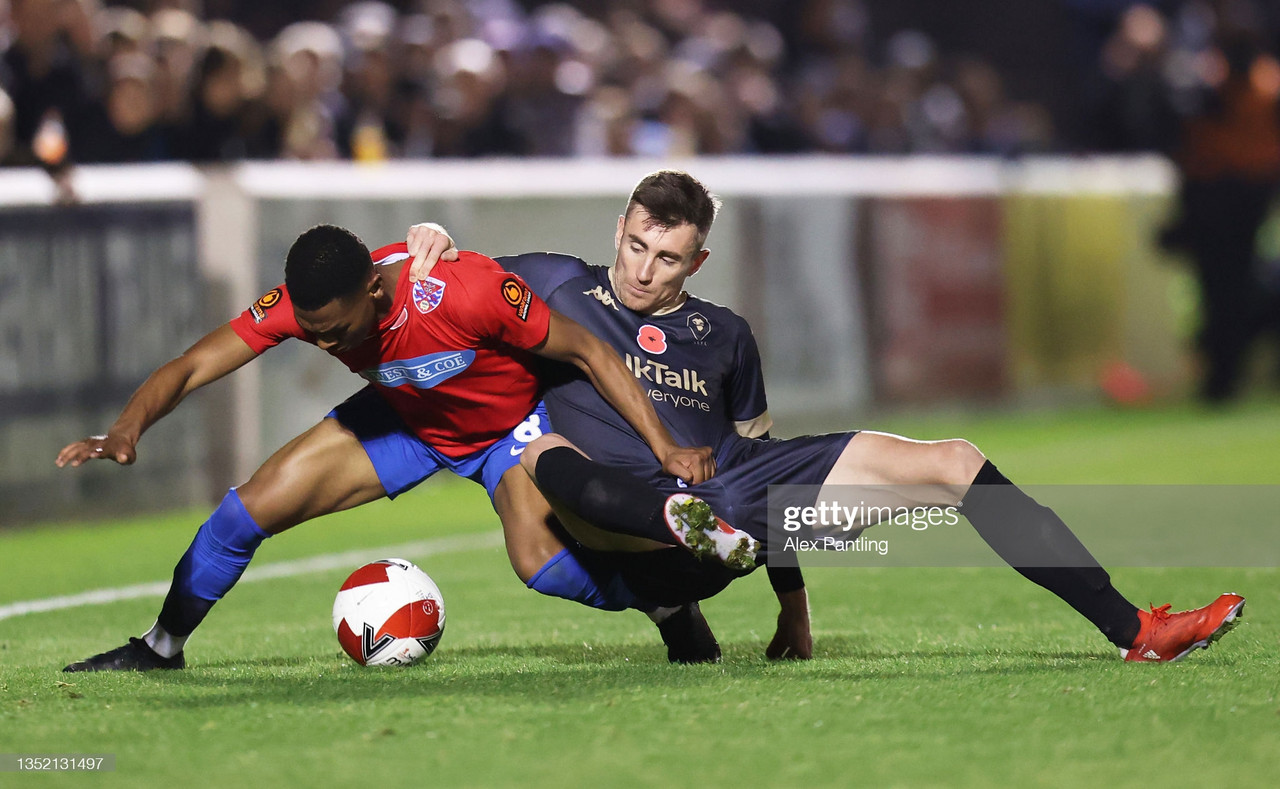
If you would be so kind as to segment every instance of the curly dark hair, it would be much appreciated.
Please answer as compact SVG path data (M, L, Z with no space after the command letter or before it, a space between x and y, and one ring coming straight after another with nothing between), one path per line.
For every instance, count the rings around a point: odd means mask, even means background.
M306 310L316 310L335 300L351 295L366 285L371 275L372 263L370 252L360 238L348 230L334 225L318 225L302 233L295 241L287 254L285 266L285 283L295 308Z

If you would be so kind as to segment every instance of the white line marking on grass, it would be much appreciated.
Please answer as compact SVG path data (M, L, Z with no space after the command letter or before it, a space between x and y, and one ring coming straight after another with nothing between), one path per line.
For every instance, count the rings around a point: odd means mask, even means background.
M239 583L281 578L345 568L354 568L368 562L390 557L415 558L495 547L503 543L502 532L495 531L484 534L437 538L375 549L361 549L273 563L247 569ZM0 606L0 620L31 613L38 613L88 605L97 605L147 597L162 597L168 593L170 581L159 581L120 587L95 590L78 594L27 601L22 601Z

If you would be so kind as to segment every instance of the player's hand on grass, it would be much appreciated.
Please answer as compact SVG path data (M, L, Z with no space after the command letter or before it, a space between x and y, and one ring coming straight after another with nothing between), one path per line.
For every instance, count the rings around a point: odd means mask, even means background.
M777 595L782 608L778 617L776 633L766 649L766 658L773 660L807 660L812 658L813 648L807 593L804 588L795 591Z
M698 484L714 476L716 469L713 453L711 447L675 447L663 456L662 461L664 471L692 485Z
M407 233L406 241L409 254L413 256L410 271L410 280L417 281L425 279L439 260L453 261L458 259L458 252L452 238L447 233L443 227L434 223L414 224Z
M68 445L59 452L55 464L60 468L68 466L77 467L89 460L112 460L122 465L130 465L136 461L136 450L133 442L121 436L108 434L92 436Z

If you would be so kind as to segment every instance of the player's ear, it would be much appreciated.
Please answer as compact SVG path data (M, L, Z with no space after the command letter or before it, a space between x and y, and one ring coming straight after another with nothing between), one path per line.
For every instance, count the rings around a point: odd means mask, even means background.
M372 297L377 298L383 296L384 283L382 273L375 266L371 272L371 276L367 286L367 291Z
M623 236L624 228L626 217L625 215L621 215L618 219L614 242L615 242L615 250L620 249L621 243Z
M696 254L689 272L689 277L696 273L697 273L709 255L712 250L704 248Z

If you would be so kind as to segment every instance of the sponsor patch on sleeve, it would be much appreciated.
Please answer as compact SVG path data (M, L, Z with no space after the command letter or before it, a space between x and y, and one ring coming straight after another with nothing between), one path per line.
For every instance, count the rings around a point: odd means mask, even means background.
M503 298L515 311L518 318L523 321L527 321L527 317L530 309L532 294L528 287L521 281L513 277L509 277L503 281L501 287Z
M278 287L268 292L262 296L251 306L250 311L256 324L260 324L266 318L268 310L279 302L282 296L282 290Z

